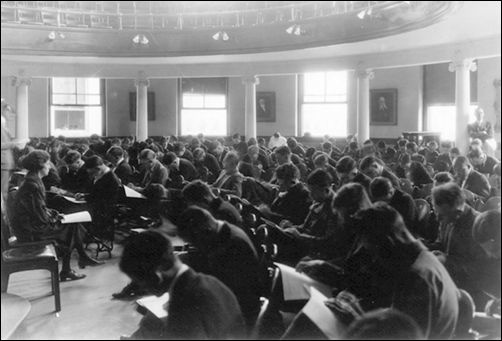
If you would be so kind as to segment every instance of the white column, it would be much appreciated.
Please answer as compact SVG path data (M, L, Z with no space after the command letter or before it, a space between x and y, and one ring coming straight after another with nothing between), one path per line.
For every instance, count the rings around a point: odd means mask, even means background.
M357 132L358 142L362 143L370 138L370 79L374 78L374 73L370 70L365 69L363 70L356 70L357 84Z
M458 59L449 64L449 68L450 72L455 72L455 93L456 115L456 119L455 123L456 129L456 137L455 144L462 154L467 153L469 144L469 137L467 127L469 120L470 92L470 71L476 71L476 66L471 59Z
M147 89L149 85L149 81L146 77L141 77L137 79L136 78L135 83L137 95L136 106L136 138L138 142L145 141L148 137L148 96Z
M31 78L24 76L20 76L18 77L13 77L12 81L12 85L16 87L16 114L17 119L16 124L16 141L25 143L29 141L29 120L28 97L28 88L31 84Z
M246 139L252 138L256 138L256 85L259 84L259 78L255 76L247 76L243 77L242 81L245 86L245 133Z

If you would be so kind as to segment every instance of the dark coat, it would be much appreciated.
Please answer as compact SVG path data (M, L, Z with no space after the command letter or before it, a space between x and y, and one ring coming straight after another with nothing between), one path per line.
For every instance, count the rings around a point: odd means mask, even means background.
M88 203L93 222L93 225L101 227L110 231L112 226L117 204L122 190L118 177L111 171L109 171L93 184L89 194L85 198Z
M142 174L141 181L141 187L146 188L149 184L153 184L155 183L160 184L164 186L169 176L168 171L165 166L161 164L158 160L154 160L153 166L149 169L145 169Z
M463 188L472 192L480 197L484 200L488 199L490 195L490 185L488 179L484 175L472 169L464 183L462 187Z
M398 211L401 215L408 229L412 232L414 232L416 227L417 211L415 203L412 197L408 194L400 190L396 189L394 194L389 203L389 205Z
M242 196L242 183L244 179L243 175L239 172L236 172L231 175L227 175L224 170L222 170L217 180L213 183L213 187L232 192L238 196Z
M126 185L133 181L133 170L132 168L126 160L122 160L113 170L116 176L120 179L122 184Z
M210 212L215 218L219 220L223 220L231 224L238 226L242 226L243 222L242 218L240 214L236 208L231 204L229 202L225 201L220 198L216 198L210 203L209 208Z
M301 224L305 219L309 212L309 209L312 203L309 192L303 183L300 182L289 188L287 192L279 194L272 203L270 207L273 213L279 215L281 220L286 219L297 225Z

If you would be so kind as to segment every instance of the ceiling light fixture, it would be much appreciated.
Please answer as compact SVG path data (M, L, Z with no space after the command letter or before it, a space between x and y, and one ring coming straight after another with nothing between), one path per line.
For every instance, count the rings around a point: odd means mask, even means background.
M305 35L306 33L306 31L301 25L297 24L293 24L286 29L286 32L291 35L297 35L295 36Z
M213 35L212 38L213 40L218 41L227 41L231 38L230 37L227 32L223 31L219 31Z
M362 20L366 17L368 16L372 17L371 16L373 12L372 11L371 3L369 1L367 8L364 9L357 14L357 17Z
M133 37L132 42L139 45L148 45L149 43L149 41L147 37L143 34L137 34L137 35Z
M59 38L60 39L65 39L65 35L62 32L58 31L52 31L48 34L47 38L49 41L53 41Z

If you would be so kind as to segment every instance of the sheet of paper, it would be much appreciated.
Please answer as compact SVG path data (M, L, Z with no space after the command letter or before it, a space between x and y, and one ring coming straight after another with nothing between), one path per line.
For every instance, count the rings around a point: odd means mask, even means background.
M327 285L313 279L302 273L297 272L294 268L280 263L273 263L280 268L282 278L284 298L285 301L298 300L308 300L310 297L310 288L313 287L317 289L325 295L329 297L331 296L332 289Z
M169 301L169 293L165 293L165 294L159 297L155 296L148 296L137 300L136 303L141 306L145 308L155 315L156 317L161 318L165 318L168 314L167 309L167 305Z
M342 323L337 319L335 315L324 303L328 298L315 288L311 286L310 293L310 299L304 307L302 311L330 340L338 339L344 334L344 328Z
M82 212L78 212L64 215L62 220L61 221L62 224L79 223L89 222L93 221L88 211L80 211Z
M131 198L139 198L146 199L146 197L140 193L127 186L123 186L124 188L126 197Z
M63 198L73 203L80 204L84 204L87 202L84 200L78 200L74 198L66 196L63 196Z
M28 172L25 170L19 170L21 171L17 171L13 172L14 174L26 176Z

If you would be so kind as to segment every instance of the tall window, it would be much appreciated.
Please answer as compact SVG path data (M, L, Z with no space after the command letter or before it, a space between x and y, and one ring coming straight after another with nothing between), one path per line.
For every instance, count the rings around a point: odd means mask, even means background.
M446 104L444 105L432 105L428 106L427 111L427 130L433 132L439 132L441 135L441 140L455 141L456 135L456 109L455 105ZM471 104L469 108L469 123L473 123L475 120L474 112L477 106Z
M51 82L50 105L51 116L50 125L50 133L54 136L62 135L68 137L82 137L94 134L103 134L103 113L104 104L103 95L104 81L97 78L52 78Z
M182 135L196 135L201 133L207 136L223 136L227 135L227 78L198 78L196 79L181 79L181 108L180 112L181 132Z
M331 136L339 137L343 137L347 136L347 72L343 71L339 72L308 73L303 76L300 86L301 92L301 134L309 133L313 136L322 136L327 134Z

